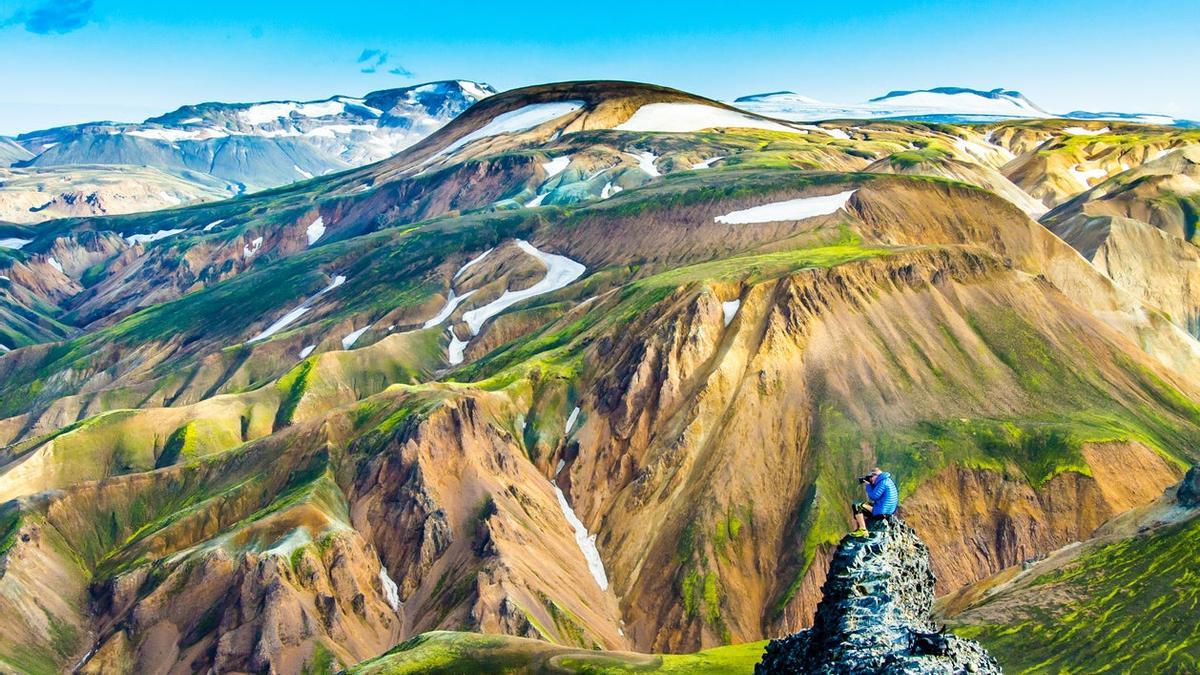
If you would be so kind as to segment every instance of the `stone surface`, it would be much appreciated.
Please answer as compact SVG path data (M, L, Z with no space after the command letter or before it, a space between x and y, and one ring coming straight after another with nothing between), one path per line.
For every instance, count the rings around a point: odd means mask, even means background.
M1187 506L1200 506L1200 464L1190 468L1185 475L1176 492L1176 497L1180 504Z
M780 673L1001 673L998 664L977 643L939 632L931 617L935 580L927 547L911 528L898 519L873 521L869 538L845 538L837 548L822 590L823 596L812 628L769 643L762 661L756 666L756 675Z

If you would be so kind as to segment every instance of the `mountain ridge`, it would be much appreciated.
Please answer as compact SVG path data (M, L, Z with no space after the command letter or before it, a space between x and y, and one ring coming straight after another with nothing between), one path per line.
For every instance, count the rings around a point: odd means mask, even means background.
M337 95L315 101L270 101L247 103L210 102L188 105L138 123L91 122L22 133L1 147L17 176L52 172L57 180L79 182L78 194L41 188L21 197L7 186L0 187L0 217L31 223L46 219L47 212L23 204L30 199L46 204L55 200L87 205L82 215L154 210L170 203L136 196L139 192L157 196L164 181L138 177L126 166L148 166L182 179L191 174L201 177L188 195L191 200L213 198L207 184L222 183L226 194L232 196L283 185L385 159L426 137L476 102L495 93L489 86L460 79L371 92L361 98ZM91 188L75 167L111 165L111 176L94 175ZM124 192L102 187L123 180L132 187Z

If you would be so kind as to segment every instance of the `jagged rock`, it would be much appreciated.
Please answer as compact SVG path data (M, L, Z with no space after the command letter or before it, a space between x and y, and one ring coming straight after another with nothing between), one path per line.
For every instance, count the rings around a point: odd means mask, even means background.
M871 523L871 536L863 539L845 538L837 549L822 590L823 596L812 628L769 642L762 660L755 668L756 675L787 673L1002 673L996 661L977 643L940 632L931 617L935 580L927 547L917 534L899 519Z
M1200 464L1190 468L1186 473L1176 492L1176 498L1181 505L1192 507L1196 506L1200 506Z

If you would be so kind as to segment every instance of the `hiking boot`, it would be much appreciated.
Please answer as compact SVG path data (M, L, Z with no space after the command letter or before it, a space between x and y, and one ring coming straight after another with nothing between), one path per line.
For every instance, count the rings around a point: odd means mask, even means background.
M849 536L857 538L864 538L869 537L870 533L867 529L859 529L849 533Z

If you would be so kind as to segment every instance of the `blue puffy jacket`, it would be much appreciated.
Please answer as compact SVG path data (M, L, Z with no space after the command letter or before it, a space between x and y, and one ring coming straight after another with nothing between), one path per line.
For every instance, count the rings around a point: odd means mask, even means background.
M883 516L893 514L898 506L899 500L897 488L889 473L883 472L876 479L874 483L865 483L864 487L867 497L873 505L873 516Z

